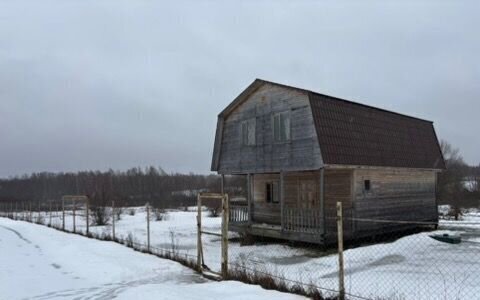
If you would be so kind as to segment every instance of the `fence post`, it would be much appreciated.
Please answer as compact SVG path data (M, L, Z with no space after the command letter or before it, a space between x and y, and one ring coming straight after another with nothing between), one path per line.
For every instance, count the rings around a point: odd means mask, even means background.
M88 237L89 233L89 199L87 195L85 209L86 209L85 214L86 212L86 234Z
M73 212L72 210L73 216L73 233L77 232L76 231L76 206L75 199L73 199Z
M15 204L15 218L13 219L18 220L18 201L16 201Z
M113 199L112 201L112 239L115 240L115 216L114 212L115 208L115 203Z
M337 202L337 227L338 249L338 263L339 269L338 273L339 285L338 284L339 292L339 298L340 300L344 300L345 298L344 275L344 269L343 246L343 213L342 204L341 202Z
M150 252L150 206L148 202L146 206L147 214L147 251Z
M197 195L197 267L199 272L202 273L202 250L201 229L201 213L202 215L201 208L202 204L201 203L201 197L199 192Z
M49 204L49 225L51 228L52 224L52 202L50 199Z
M30 201L29 203L29 222L33 222L32 211L32 205Z
M228 194L224 194L222 198L223 215L222 216L222 271L222 277L225 281L228 277L228 233L229 211L229 201Z
M65 202L64 198L62 198L62 230L65 230L65 205L64 201Z

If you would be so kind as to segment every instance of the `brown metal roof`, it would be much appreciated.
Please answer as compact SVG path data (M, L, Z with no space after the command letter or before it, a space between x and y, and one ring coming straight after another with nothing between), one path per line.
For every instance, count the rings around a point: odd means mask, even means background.
M309 96L323 160L325 164L337 165L357 165L435 169L445 169L445 165L432 122L340 99L316 93L310 92Z

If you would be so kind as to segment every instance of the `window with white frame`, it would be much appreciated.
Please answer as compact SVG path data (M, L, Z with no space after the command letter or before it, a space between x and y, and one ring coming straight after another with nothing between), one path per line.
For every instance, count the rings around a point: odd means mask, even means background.
M253 118L251 119L245 120L241 122L241 131L242 145L255 145L255 119Z
M287 110L286 112L282 112L274 114L273 117L273 129L274 141L277 142L282 142L289 141L290 139L290 114Z

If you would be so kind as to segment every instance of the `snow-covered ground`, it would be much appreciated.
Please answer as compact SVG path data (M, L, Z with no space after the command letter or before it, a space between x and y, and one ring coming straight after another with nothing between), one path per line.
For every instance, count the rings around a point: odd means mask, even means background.
M438 231L414 234L388 243L382 243L345 250L346 291L351 294L369 298L382 297L388 299L471 299L480 294L480 212L472 211L465 215L462 221L442 221ZM310 283L325 289L326 295L330 289L337 290L338 255L328 254L316 248L291 247L284 244L260 243L250 246L240 246L238 242L232 240L229 244L229 261L232 267L239 264L275 275L284 277L295 282ZM151 222L151 246L170 250L174 248L180 253L194 258L196 254L196 211L170 211L166 221ZM134 216L123 214L120 220L116 222L116 235L125 238L130 232L137 242L146 243L146 216L143 208L137 208ZM206 265L215 270L220 270L220 239L215 236L203 236ZM440 242L429 237L435 233L447 233L462 236L462 243L456 245ZM202 221L205 231L220 232L220 218L205 217ZM98 233L111 232L111 225L100 227L91 227L91 231ZM85 230L84 221L81 217L77 223L77 230ZM67 229L72 229L71 215L67 219ZM61 220L55 217L53 223L59 226Z
M0 218L0 299L140 299L144 300L157 299L304 299L294 295L265 290L257 286L232 281L216 282L208 281L191 270L175 262L140 253L113 242L105 242L65 233L42 226L24 222Z

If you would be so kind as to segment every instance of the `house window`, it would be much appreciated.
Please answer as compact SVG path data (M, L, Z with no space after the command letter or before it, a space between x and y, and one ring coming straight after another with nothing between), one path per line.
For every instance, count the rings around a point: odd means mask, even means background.
M266 190L265 188L266 193L265 198L267 203L279 203L279 187L278 182L270 182L266 183Z
M282 142L290 140L290 115L288 111L287 112L283 112L274 114L273 119L273 129L274 141L277 142Z
M370 180L364 180L364 190L366 191L370 191L371 187L371 183Z
M241 132L242 144L245 145L255 145L255 119L253 118L241 122Z

